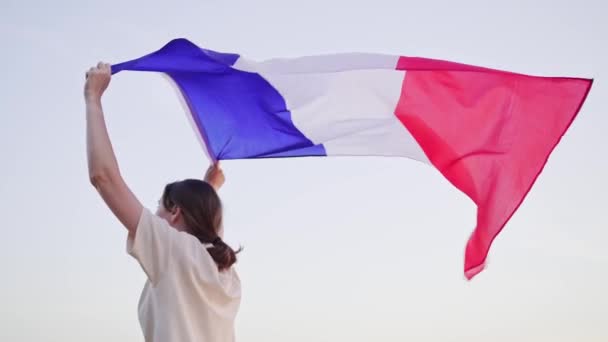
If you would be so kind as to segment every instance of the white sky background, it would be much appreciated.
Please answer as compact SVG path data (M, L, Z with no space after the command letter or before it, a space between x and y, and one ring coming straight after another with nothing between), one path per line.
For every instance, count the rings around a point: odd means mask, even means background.
M555 151L533 190L494 244L488 269L468 283L462 275L464 246L475 221L475 206L431 168L407 159L357 158L315 158L224 162L227 183L221 193L226 209L227 241L245 246L238 265L245 292L237 323L238 341L292 342L341 341L608 341L608 202L607 117L608 6L602 1L320 1L21 1L0 1L0 63L4 67L0 81L0 206L3 220L0 247L0 341L142 341L136 308L145 275L125 251L126 233L87 182L82 88L86 69L101 59L113 63L135 58L156 50L173 38L185 37L202 46L219 51L236 52L252 59L357 51L432 57L538 75L593 77L596 82L581 113ZM153 209L166 181L202 176L208 163L169 83L158 74L127 72L114 76L104 103L109 129L124 176L142 202Z

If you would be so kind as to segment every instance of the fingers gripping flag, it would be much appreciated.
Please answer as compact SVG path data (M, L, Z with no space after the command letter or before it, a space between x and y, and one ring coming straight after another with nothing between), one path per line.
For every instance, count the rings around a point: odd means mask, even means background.
M192 119L210 157L214 160L314 156L389 156L410 158L433 166L477 205L477 224L466 246L465 259L465 275L469 280L483 269L492 242L522 202L546 163L549 156L578 113L592 84L591 79L558 77L537 77L438 60L375 54L351 53L254 62L235 54L217 52L201 48L184 39L176 39L152 54L112 66L113 74L125 70L162 72L175 82L188 106Z

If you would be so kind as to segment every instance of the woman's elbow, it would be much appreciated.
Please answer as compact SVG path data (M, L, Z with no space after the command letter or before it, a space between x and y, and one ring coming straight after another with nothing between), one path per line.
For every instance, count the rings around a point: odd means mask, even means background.
M115 182L116 178L118 177L115 173L104 170L89 172L89 181L94 187L98 189L106 186Z

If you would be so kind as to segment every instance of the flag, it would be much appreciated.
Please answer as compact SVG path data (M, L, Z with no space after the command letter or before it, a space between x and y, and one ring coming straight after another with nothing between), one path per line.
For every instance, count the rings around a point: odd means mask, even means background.
M563 77L539 77L433 59L376 54L352 53L269 60L257 62L232 53L223 53L201 48L185 39L176 39L151 54L112 66L113 74L125 70L161 72L174 81L187 104L191 117L209 155L213 160L318 156L380 156L407 157L433 166L453 185L468 196L477 205L477 224L470 237L465 250L465 275L469 280L484 268L491 244L520 205L538 177L552 152L580 110L592 83L591 79Z

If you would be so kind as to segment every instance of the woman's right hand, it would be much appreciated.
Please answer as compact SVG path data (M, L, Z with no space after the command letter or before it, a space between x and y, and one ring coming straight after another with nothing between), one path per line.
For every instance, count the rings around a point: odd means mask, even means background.
M225 181L225 177L218 161L211 165L206 172L204 180L208 183L217 191L221 188Z

